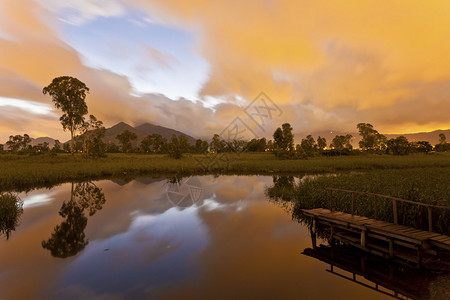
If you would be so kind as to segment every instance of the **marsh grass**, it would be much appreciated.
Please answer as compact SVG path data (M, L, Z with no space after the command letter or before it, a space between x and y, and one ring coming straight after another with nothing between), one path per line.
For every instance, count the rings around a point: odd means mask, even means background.
M270 153L249 153L235 154L226 154L227 158L226 163L212 164L206 168L197 161L209 159L203 155L186 154L182 159L176 160L165 155L151 154L109 154L104 158L85 158L81 154L73 157L68 154L30 156L7 154L0 155L0 191L22 190L34 187L43 187L69 181L91 180L105 178L129 177L147 175L161 175L168 176L179 175L184 176L191 175L214 174L280 174L329 173L352 170L356 171L390 169L407 169L440 167L445 168L450 167L450 155L446 154L422 155L413 155L401 157L396 157L388 155L374 155L312 158L307 160L278 160Z
M376 170L340 173L336 176L320 176L305 179L289 188L275 185L265 191L269 197L293 201L295 202L293 215L295 219L304 220L300 209L325 208L330 208L330 192L325 188L335 188L380 194L422 203L450 207L450 167L431 167L427 168L413 168ZM375 219L374 201L377 201L378 219L393 223L393 216L392 201L388 199L366 195L355 195L354 214ZM421 206L408 203L397 202L398 210L399 224L427 230L428 226L427 209ZM448 235L450 234L450 209L432 208L433 220L433 231ZM351 214L352 197L350 193L333 191L333 209ZM273 182L279 182L279 178Z

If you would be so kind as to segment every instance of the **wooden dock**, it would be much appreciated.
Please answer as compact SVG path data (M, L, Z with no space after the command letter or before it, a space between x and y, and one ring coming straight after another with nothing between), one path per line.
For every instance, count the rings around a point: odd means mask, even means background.
M315 238L318 223L327 225L330 229L330 239L334 239L361 249L369 253L377 255L385 258L398 259L408 262L414 262L420 267L422 266L424 253L434 255L450 252L450 237L445 235L432 232L432 218L431 213L428 214L429 220L429 231L421 230L397 224L398 220L396 208L397 201L403 201L411 203L412 201L386 196L375 194L393 200L393 209L394 223L387 222L347 213L334 211L332 208L332 197L330 200L331 209L319 208L302 210L305 215L312 218L312 225L311 232L313 240L313 245L315 248ZM352 213L354 205L355 193L361 192L333 189L331 189L330 197L333 191L340 191L352 193ZM435 206L412 202L419 205L427 206L429 212L433 208L450 209L450 207Z

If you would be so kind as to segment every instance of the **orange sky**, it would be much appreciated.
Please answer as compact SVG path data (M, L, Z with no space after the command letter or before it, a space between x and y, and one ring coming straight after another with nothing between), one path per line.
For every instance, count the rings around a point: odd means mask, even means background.
M450 1L269 1L214 1L198 0L185 2L181 0L149 1L135 0L111 1L89 0L60 2L53 0L5 0L0 3L0 140L5 141L9 135L28 133L32 136L51 136L65 141L70 136L63 132L58 120L60 112L36 109L36 103L44 103L51 108L51 99L42 95L42 88L56 76L69 75L77 77L90 87L91 93L87 99L89 110L110 126L120 121L136 124L149 122L177 129L198 137L209 137L225 128L237 116L245 116L242 109L263 90L280 108L283 114L267 127L266 136L270 136L272 128L289 121L297 133L306 134L326 131L355 132L357 122L370 122L382 133L407 133L450 128L450 14ZM109 28L100 22L132 22L151 29L143 45L133 46L130 35ZM109 50L87 39L95 31L102 38L106 36L124 47L115 49L115 59L108 59ZM126 64L132 56L139 56L139 69ZM142 77L142 67L148 67L150 77ZM196 62L188 66L188 62L198 58L206 67ZM105 62L100 66L94 65L96 57Z

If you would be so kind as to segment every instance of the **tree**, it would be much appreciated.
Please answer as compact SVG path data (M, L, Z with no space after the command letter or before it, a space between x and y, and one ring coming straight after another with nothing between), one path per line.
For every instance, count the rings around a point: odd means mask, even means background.
M106 146L103 140L104 135L106 130L104 126L102 121L98 120L94 115L90 115L88 120L83 121L82 129L83 135L82 133L83 143L83 151L86 156L104 156L105 150L106 150Z
M92 146L96 148L96 152L93 156L102 156L105 151L105 147L104 143L102 139L106 130L104 126L102 121L98 120L94 115L90 115L88 120L83 119L83 123L81 126L82 137L83 143L83 153L87 156L89 156L89 150Z
M152 143L152 151L156 153L164 153L167 149L167 139L160 134L156 134L156 133L151 135Z
M274 139L273 148L273 152L278 158L283 159L294 159L305 158L303 149L298 145L294 148L294 137L293 132L292 134L293 129L289 123L284 123L281 128L277 128L273 135Z
M147 135L141 142L140 147L140 151L146 153L147 153L151 152L152 140L150 135Z
M28 134L24 134L23 136L20 135L10 136L8 142L7 140L6 144L10 150L15 152L16 151L22 150L26 150L28 146L31 142L31 139Z
M446 144L446 137L444 133L440 133L439 136L439 144Z
M106 201L105 196L101 189L91 182L76 183L75 189L73 182L72 184L70 200L63 203L59 212L60 216L65 220L59 225L55 226L54 231L49 239L41 243L43 248L50 250L52 256L57 257L64 258L76 255L79 251L83 250L88 243L86 239L84 231L87 225L88 218L85 215L85 211L88 210L89 216L93 216L97 211L102 209L103 205Z
M89 91L89 88L82 82L76 78L68 76L62 76L53 79L52 83L42 89L44 95L48 93L52 98L55 107L62 110L63 114L60 118L60 120L64 130L69 130L71 134L72 150L72 155L74 155L74 133L83 125L83 116L89 112L85 101L86 95Z
M55 152L60 152L61 150L61 144L59 140L55 140L53 149L51 149Z
M366 123L358 123L357 126L359 133L362 137L362 139L359 143L359 147L363 150L384 150L386 147L386 142L387 140L385 136L378 133L378 131L374 129L372 124Z
M264 152L266 148L267 142L265 138L264 137L260 139L254 139L250 140L247 144L246 149L251 152Z
M50 151L49 144L48 142L43 142L45 143L40 143L37 145L33 146L33 151L36 152L42 153Z
M215 133L210 144L210 148L213 152L218 153L220 153L224 151L225 149L225 142L222 140L221 140L219 135Z
M322 138L320 135L317 139L317 145L319 150L321 150L321 151L325 149L327 144L326 139L327 138Z
M314 138L313 139L312 135L309 135L304 139L302 139L301 144L302 149L304 150L307 155L311 156L317 148L317 143L316 145Z
M173 158L178 159L182 158L182 154L188 151L189 145L186 136L182 135L177 136L176 134L173 134L171 140L171 141L168 145L168 151L169 157Z
M167 147L167 139L162 136L163 135L157 134L155 134L157 133L146 136L141 142L140 147L141 152L148 153L150 152L161 153L165 151Z
M124 130L120 135L119 133L116 137L117 141L118 140L121 147L122 152L130 152L132 149L132 145L131 141L133 141L137 140L137 134L128 130Z
M330 144L330 148L334 149L341 152L345 150L350 151L354 148L353 147L351 144L351 140L353 137L352 135L348 134L346 135L336 135L334 139L333 137L332 143Z
M416 148L417 152L421 152L427 154L433 150L433 148L431 144L427 141L419 141L415 143L415 150Z
M402 136L399 136L399 137L391 139L388 142L388 151L393 153L393 155L405 155L409 154L410 150L410 145L406 137Z
M205 153L207 152L209 147L209 143L206 141L200 140L202 139L197 139L194 148L194 152L197 153Z

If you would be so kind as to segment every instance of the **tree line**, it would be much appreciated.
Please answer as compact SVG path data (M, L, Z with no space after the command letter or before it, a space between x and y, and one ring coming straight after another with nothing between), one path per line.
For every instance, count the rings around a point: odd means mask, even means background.
M332 140L328 148L326 139L320 136L315 141L311 134L302 139L300 144L294 145L294 137L292 133L293 129L289 123L285 123L279 128L277 128L273 135L274 140L272 152L279 158L298 159L319 155L331 156L342 155L351 155L365 153L390 154L397 155L406 155L412 153L423 153L427 154L433 151L439 152L450 151L450 143L447 142L445 134L439 134L439 143L433 147L428 141L423 141L411 142L404 136L388 139L377 131L370 123L361 123L357 124L357 128L361 137L359 144L359 149L353 149L352 141L353 136L349 134L343 135L336 135Z

